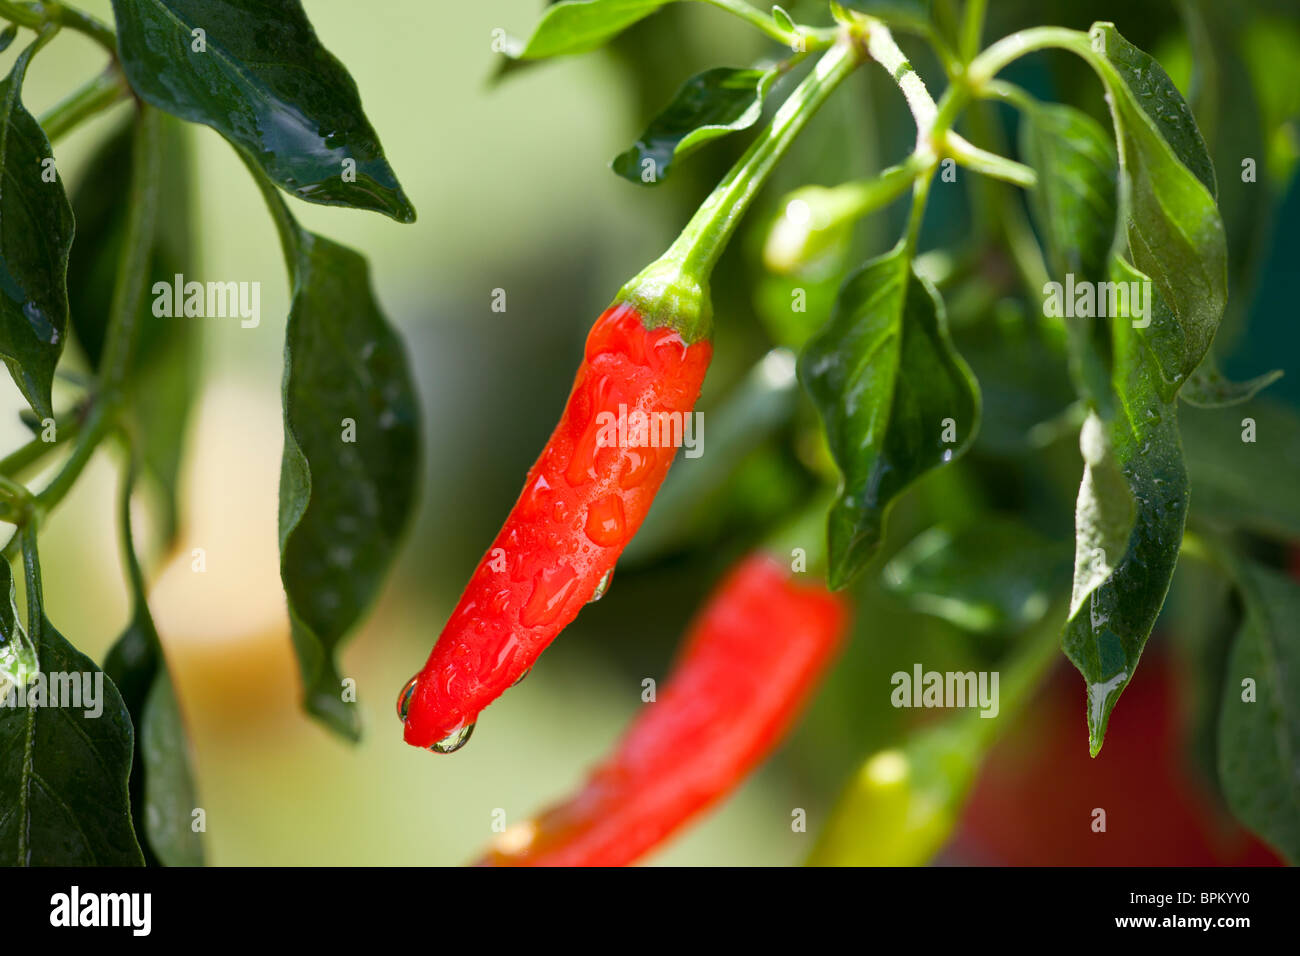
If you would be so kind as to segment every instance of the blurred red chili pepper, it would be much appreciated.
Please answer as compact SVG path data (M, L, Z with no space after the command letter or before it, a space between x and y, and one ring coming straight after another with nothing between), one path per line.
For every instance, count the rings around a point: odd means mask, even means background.
M634 432L639 421L684 423L698 396L713 350L706 337L688 344L679 331L666 325L649 326L635 307L621 302L608 309L594 324L586 343L585 356L559 424L527 478L523 492L467 586L422 671L403 689L398 705L407 743L449 753L465 743L481 710L526 674L541 653L587 603L602 596L619 556L642 523L677 451L661 434L656 447L648 442L652 435L616 435L619 421Z
M631 863L732 789L769 754L793 722L840 643L849 618L847 600L819 585L800 585L776 559L759 553L743 561L721 584L693 624L671 676L655 702L648 703L615 749L591 774L584 787L568 801L505 833L483 862L490 865L616 866Z

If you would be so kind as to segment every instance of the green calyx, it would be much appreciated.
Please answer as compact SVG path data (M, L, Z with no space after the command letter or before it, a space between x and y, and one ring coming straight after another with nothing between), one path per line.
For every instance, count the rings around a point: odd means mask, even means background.
M626 304L635 308L647 329L668 327L677 331L688 345L710 338L712 333L712 307L706 278L697 278L666 256L653 262L622 287L613 304Z
M708 277L743 216L781 158L814 113L846 77L866 59L865 44L858 27L845 27L832 45L780 107L769 123L700 207L667 252L624 286L614 301L637 307L647 328L666 326L676 329L689 344L710 337L712 325L712 310L708 294Z

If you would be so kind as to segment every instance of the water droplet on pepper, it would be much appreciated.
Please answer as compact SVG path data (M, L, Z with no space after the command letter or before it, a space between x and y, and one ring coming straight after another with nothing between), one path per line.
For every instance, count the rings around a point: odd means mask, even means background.
M432 753L447 754L453 753L465 746L471 737L476 726L476 722L471 722L448 735L428 748Z

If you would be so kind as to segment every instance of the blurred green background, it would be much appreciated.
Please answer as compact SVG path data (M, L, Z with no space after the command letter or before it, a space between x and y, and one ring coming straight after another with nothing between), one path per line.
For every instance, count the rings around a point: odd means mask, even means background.
M185 528L177 554L155 554L152 602L193 736L212 864L456 864L472 860L491 838L494 810L515 822L568 793L639 709L642 678L663 678L685 621L723 569L810 492L790 442L777 440L749 454L742 483L694 527L688 547L623 566L607 598L585 611L524 682L485 712L469 747L445 759L403 745L392 701L419 666L562 408L586 330L625 280L658 255L743 146L745 136L705 150L656 190L635 187L606 168L688 76L710 65L745 65L766 51L762 39L718 11L687 3L652 17L603 52L527 69L491 89L493 29L526 35L542 9L538 1L308 0L304 5L324 44L347 65L420 221L404 227L376 215L294 203L303 224L367 254L379 300L408 343L424 407L426 442L422 507L384 596L342 655L342 674L356 679L367 733L356 748L336 741L301 715L277 568L276 497L279 462L281 345L288 294L279 247L259 195L230 148L214 132L194 127L202 278L262 282L262 324L251 330L232 320L204 320L205 387L190 435L184 485ZM909 614L868 580L860 588L857 633L815 704L787 744L738 794L651 859L666 864L790 864L806 855L841 783L866 753L892 741L913 717L888 706L887 675L922 660L929 669L965 669L998 653L944 623ZM869 67L817 117L725 258L715 281L716 359L701 404L707 415L772 343L758 314L760 229L784 189L863 175L902 158L914 136L900 97L879 68ZM51 520L43 544L49 615L67 637L99 660L128 616L113 519L114 469L102 458ZM998 451L998 381L981 373L990 410L985 454L928 478L892 515L889 549L995 485L999 505L1020 510L1052 534L1070 529L1079 458L1068 440L1011 481ZM1230 327L1227 371L1254 374L1297 352L1295 188L1266 196L1278 227L1264 239L1259 296L1235 303L1253 316L1249 338ZM1182 84L1193 62L1173 2L1112 2L994 2L986 39L1041 22L1084 28L1095 19L1113 19L1128 39L1166 59ZM65 36L35 59L23 98L36 115L101 68L102 54L84 38ZM1101 108L1099 93L1071 66L1036 57L1012 77L1040 93ZM922 246L958 242L971 231L963 188L935 191ZM61 141L56 151L64 182L75 185L87 156L126 113L121 106ZM883 249L896 234L898 209L867 222L855 240L863 254ZM1296 112L1295 62L1278 62L1276 110ZM1232 187L1234 168L1219 168L1226 218L1259 216ZM15 447L25 435L9 383L0 439ZM934 89L943 75L918 42L899 39ZM1295 375L1275 386L1277 399L1300 397ZM808 811L809 833L791 832L792 809ZM191 571L191 549L205 549L207 572ZM111 19L108 0L93 0L83 8ZM491 311L493 289L505 289L507 311ZM1263 44L1277 32L1252 11Z

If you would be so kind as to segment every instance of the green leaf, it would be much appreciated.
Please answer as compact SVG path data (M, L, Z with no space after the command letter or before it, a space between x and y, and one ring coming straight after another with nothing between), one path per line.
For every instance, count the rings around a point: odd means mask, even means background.
M1240 560L1234 574L1246 615L1232 650L1226 670L1219 721L1219 776L1224 795L1235 816L1294 864L1300 864L1300 712L1300 634L1294 625L1300 612L1300 587L1292 580L1265 567Z
M306 201L378 211L402 222L414 222L415 212L387 161L378 138L363 111L356 84L341 63L321 45L298 0L113 0L120 58L131 86L146 102L183 119L214 128L288 193Z
M1203 408L1214 408L1234 406L1252 399L1263 389L1283 376L1283 370L1277 369L1240 383L1231 381L1223 375L1211 353L1194 373L1180 392L1180 397L1190 405Z
M828 522L829 582L833 588L843 588L872 558L880 545L886 511L891 503L915 478L963 453L979 428L980 391L968 367L951 345L941 302L934 288L914 274L903 243L867 264L845 282L827 326L809 342L799 361L799 376L820 414L842 482Z
M116 687L90 659L71 646L52 626L44 613L38 557L30 531L23 531L24 559L27 575L28 627L39 670L20 707L14 687L6 705L0 708L0 856L8 865L70 866L132 866L144 861L132 825L128 788L132 760L133 726ZM0 589L12 593L13 584L8 561L0 561ZM97 706L91 708L88 696L65 698L74 678L79 692L88 686ZM59 707L53 699L56 684Z
M673 0L565 0L548 8L527 42L513 41L506 53L514 59L530 60L584 53L599 48L622 31L655 12Z
M1087 716L1091 751L1095 757L1101 747L1110 713L1136 670L1139 658L1164 603L1178 557L1188 503L1188 480L1179 438L1176 401L1166 400L1161 372L1150 357L1152 348L1146 335L1159 327L1154 318L1148 328L1135 328L1132 315L1120 314L1111 318L1115 407L1086 421L1081 443L1087 464L1076 514L1076 586L1063 641L1064 651L1085 678L1088 694ZM1132 532L1125 539L1121 534L1125 511L1116 479L1117 468L1133 504ZM1130 281L1138 273L1118 258L1112 265L1111 281ZM1159 316L1162 305L1157 298L1152 310Z
M1078 279L1099 279L1104 277L1115 232L1117 213L1117 157L1109 133L1085 113L1065 105L1040 104L1021 113L1020 142L1024 160L1038 172L1038 186L1028 194L1035 221L1042 236L1053 277L1059 280L1072 273Z
M1182 435L1195 496L1196 514L1220 524L1283 539L1300 540L1300 498L1295 489L1300 486L1300 418L1290 408L1264 401L1254 401L1241 408L1213 410L1192 410L1182 418Z
M191 767L190 746L161 643L148 607L143 576L138 562L130 520L130 501L134 480L134 464L123 486L119 518L133 605L132 620L105 657L104 670L118 688L137 731L130 780L131 803L136 832L143 837L142 846L147 864L174 866L202 866L204 858L201 836L191 828L192 812L199 804Z
M1076 537L1073 584L1069 616L1075 616L1085 601L1113 574L1115 566L1126 551L1136 520L1135 503L1126 478L1107 437L1103 423L1095 413L1089 413L1080 430L1080 449L1085 465L1076 505Z
M138 316L140 339L127 394L144 465L162 493L164 541L174 541L178 528L177 490L184 438L200 377L201 320L183 317L159 318L153 315L151 297L143 297ZM104 182L129 182L133 145L132 126L128 123L111 135L90 160L85 174L71 196L79 237L68 262L69 296L74 333L93 369L99 367L126 225L128 192L103 189ZM187 131L181 122L166 116L161 126L160 205L169 212L157 224L147 287L161 281L171 285L176 274L194 275L196 263L191 232L192 216L191 159Z
M279 520L282 579L288 600L293 639L303 679L305 708L332 729L355 740L360 734L359 720L354 704L344 701L342 682L333 658L337 648L376 597L415 502L419 452L418 403L404 347L386 321L373 296L366 259L354 251L302 229L293 221L280 198L261 185L278 223L294 289L286 333L283 390L285 441L281 471Z
M10 73L0 84L0 178L4 184L0 189L0 358L8 366L11 376L39 418L53 418L51 390L54 372L65 343L69 312L66 279L68 256L73 241L74 218L54 163L51 147L41 128L21 103L21 89L29 62L42 41L38 40L18 55Z
M928 529L899 551L883 569L885 588L904 599L915 611L934 615L964 629L984 633L1017 631L1040 620L1069 577L1069 547L1046 539L1014 518L983 514L974 521L960 527L941 526Z
M691 77L676 93L667 107L653 119L636 143L613 160L611 166L615 173L630 182L653 186L664 180L677 160L683 159L710 140L751 127L761 116L763 101L771 85L780 74L779 67L766 70L752 69L714 68Z
M0 52L7 50L17 36L18 30L17 24L9 23L0 34Z
M1125 40L1109 23L1093 25L1089 58L1106 86L1116 128L1123 181L1121 197L1131 264L1152 281L1166 314L1155 316L1165 328L1153 352L1163 378L1162 395L1169 401L1207 353L1227 302L1227 260L1225 232L1215 201L1214 172L1205 144L1185 101L1159 63Z

